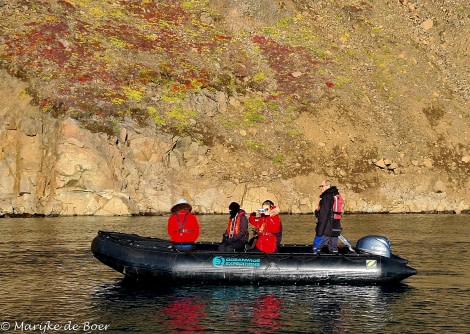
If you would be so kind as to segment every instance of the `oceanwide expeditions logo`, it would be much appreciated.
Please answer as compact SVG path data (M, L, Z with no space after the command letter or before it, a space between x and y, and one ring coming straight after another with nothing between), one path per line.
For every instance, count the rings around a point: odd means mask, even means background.
M259 267L261 259L252 258L232 257L228 257L228 258L221 256L217 256L213 258L212 262L214 266L220 268L226 266L224 267L231 266L240 266Z

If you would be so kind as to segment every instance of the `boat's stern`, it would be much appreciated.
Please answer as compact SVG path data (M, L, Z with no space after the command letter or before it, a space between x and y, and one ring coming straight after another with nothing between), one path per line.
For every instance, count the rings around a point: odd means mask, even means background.
M416 274L417 274L417 270L407 265L408 261L407 260L393 254L392 253L390 241L386 237L378 235L369 235L358 240L356 244L356 251L360 254L366 254L377 255L381 257L381 277L384 282L398 282Z
M383 258L381 266L381 274L384 282L399 282L409 277L417 274L417 270L407 265L404 261L400 261L392 258L391 259L387 258Z

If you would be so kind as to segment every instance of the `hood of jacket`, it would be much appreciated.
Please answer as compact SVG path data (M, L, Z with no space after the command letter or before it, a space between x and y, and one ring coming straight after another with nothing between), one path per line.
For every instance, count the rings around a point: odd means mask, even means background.
M339 192L336 186L332 186L326 190L321 194L320 193L320 198L321 198L326 195L330 195L330 194L334 196L335 195L339 194Z
M276 206L272 206L274 207L271 207L269 211L267 212L269 216L275 216L279 214L280 213L280 209Z

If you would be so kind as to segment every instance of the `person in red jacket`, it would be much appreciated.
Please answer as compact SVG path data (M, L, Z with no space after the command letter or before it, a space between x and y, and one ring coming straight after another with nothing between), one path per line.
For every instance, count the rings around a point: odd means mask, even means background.
M168 225L167 230L170 237L170 240L173 244L174 248L180 251L191 251L195 249L195 242L199 236L200 232L198 220L191 212L193 207L183 199L180 199L171 209L171 215L168 220Z
M244 250L249 237L248 228L248 220L243 209L242 210L237 202L233 202L229 204L230 217L228 223L227 228L223 236L222 242L218 248L221 251L231 252L239 250Z
M262 203L262 208L252 213L249 218L249 222L254 226L256 233L255 243L254 248L248 250L255 250L267 253L272 253L277 251L278 244L280 245L282 237L282 224L279 215L280 209L276 207L272 201L267 200Z

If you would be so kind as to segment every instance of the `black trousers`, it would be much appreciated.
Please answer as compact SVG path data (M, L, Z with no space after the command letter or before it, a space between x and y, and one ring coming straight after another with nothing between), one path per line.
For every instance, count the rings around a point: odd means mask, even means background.
M219 251L231 252L236 251L243 251L246 243L248 243L244 240L236 240L232 242L230 239L221 243L218 248Z

